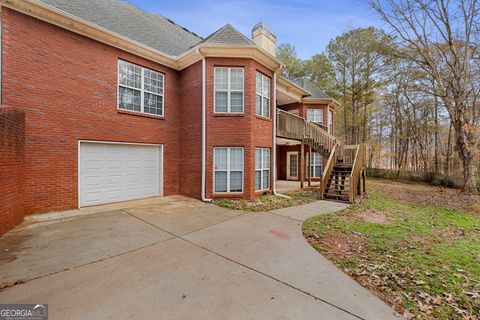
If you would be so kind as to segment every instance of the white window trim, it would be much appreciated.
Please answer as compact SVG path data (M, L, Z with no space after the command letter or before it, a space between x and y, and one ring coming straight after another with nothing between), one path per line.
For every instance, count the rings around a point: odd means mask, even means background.
M256 185L255 187L255 191L265 191L270 190L271 172L271 149L269 148L256 148L255 151L255 177L258 170L260 173L260 189L256 189ZM257 168L256 165L256 152L257 150L261 150L261 168ZM264 162L263 160L264 154L264 150L268 150L269 158L268 167L263 167ZM264 183L263 185L264 180L263 175L263 171L267 171L267 169L269 173L268 176L268 184L267 188L263 188ZM256 179L253 181L255 181L254 186L256 183Z
M322 109L313 108L309 108L308 110L307 108L307 120L311 122L323 125L324 123L324 110ZM309 120L308 117L308 113L309 111L313 111L313 115L314 120ZM317 119L316 114L319 113L321 114L321 121L316 121Z
M117 64L117 109L122 111L140 114L142 115L146 115L154 117L165 117L165 74L161 72L147 68L141 66L124 60L118 59ZM123 62L129 64L135 65L141 69L141 89L137 88L126 85L120 84L119 78L119 74L120 62ZM128 88L134 90L141 92L141 111L130 110L128 109L120 108L120 102L119 95L120 87ZM155 93L144 89L144 70L148 70L160 74L162 77L162 88L163 94ZM163 97L162 98L162 115L150 113L144 111L144 92Z
M271 89L271 78L258 71L256 72L255 85L255 109L256 115L267 118L271 118L271 99L270 95ZM256 81L258 76L260 76L262 87L260 97L261 102L260 109L260 114L257 113L256 106L256 101L258 93L257 94L256 87ZM269 85L268 92L266 93L264 92L264 88L263 84L265 79L269 79ZM268 105L267 108L264 104L264 98L268 99ZM264 115L264 109L268 111L268 115Z
M244 181L245 183L244 174L245 159L244 152L244 148L242 147L214 147L213 150L213 193L216 194L243 194L244 192ZM230 170L230 150L232 149L235 148L242 149L242 157L243 161L241 170ZM240 191L231 192L230 189L230 175L231 171L241 171L242 173L242 190ZM216 165L215 164L215 150L217 149L227 149L227 168L225 169L215 169ZM215 174L217 171L222 172L227 172L227 191L216 191L215 184Z
M333 119L334 113L333 111L329 109L327 113L328 127L328 132L329 134L333 134Z
M243 67L224 67L218 66L220 67L214 67L214 73L213 90L214 94L213 99L214 109L214 113L219 114L244 114L245 106L245 93L244 95L245 87L245 73ZM218 69L227 69L227 111L216 111L216 93L217 91L221 92L225 92L225 90L216 90L216 73ZM231 90L231 69L237 69L242 70L243 84L243 90ZM236 112L231 112L231 92L242 92L242 111Z
M307 162L308 160L307 167L307 168L310 167L311 178L321 178L323 173L323 159L320 153L314 152L309 152L308 155ZM319 167L320 165L320 171L318 176L314 176L313 171L314 173L314 167L316 166L313 160L315 153L319 158L320 156L320 162Z

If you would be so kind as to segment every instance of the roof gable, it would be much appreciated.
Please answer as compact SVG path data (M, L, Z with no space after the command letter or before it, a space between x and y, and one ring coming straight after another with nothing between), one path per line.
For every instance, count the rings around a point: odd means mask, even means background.
M307 99L331 99L324 91L319 88L309 80L304 78L298 78L300 79L295 79L294 82L304 89L310 93L310 96L304 98Z
M230 24L227 24L206 38L202 43L207 44L230 45L255 45L252 41L236 29Z

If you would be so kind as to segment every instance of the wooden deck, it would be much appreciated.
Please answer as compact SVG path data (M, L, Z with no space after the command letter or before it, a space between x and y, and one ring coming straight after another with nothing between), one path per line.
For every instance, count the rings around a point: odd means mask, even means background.
M282 138L299 141L301 146L300 157L300 177L305 177L304 168L305 167L304 150L306 144L321 155L328 160L323 172L322 179L319 185L322 195L339 200L343 200L353 202L357 196L361 194L362 188L365 193L366 167L366 149L365 144L353 145L346 146L338 139L327 132L323 126L310 122L299 116L277 108L277 118L276 133L277 137ZM300 189L304 186L304 179L300 179ZM361 182L363 179L363 186Z

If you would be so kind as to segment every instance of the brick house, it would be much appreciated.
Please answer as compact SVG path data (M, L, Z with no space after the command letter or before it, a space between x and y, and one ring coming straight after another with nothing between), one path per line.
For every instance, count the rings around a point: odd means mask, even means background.
M281 76L281 64L275 57L275 34L261 22L252 29L252 40L227 24L206 38L202 38L158 14L147 13L127 3L113 0L27 0L21 1L1 0L1 36L0 179L0 235L23 219L24 215L155 196L181 194L206 200L222 197L252 198L265 193L275 193L275 179L320 179L335 143L333 120L336 102L306 80L290 81ZM310 126L310 139L298 138L298 127Z

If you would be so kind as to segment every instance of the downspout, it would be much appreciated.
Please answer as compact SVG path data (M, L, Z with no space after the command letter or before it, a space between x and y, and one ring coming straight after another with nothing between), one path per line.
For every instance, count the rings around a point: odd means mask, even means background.
M272 159L273 159L272 164L273 162L273 181L272 186L273 186L272 190L274 195L281 197L290 199L290 197L276 192L277 169L276 154L276 137L277 115L276 95L277 83L277 72L281 70L281 66L274 72L273 77L274 94L273 99L274 103L273 122L273 149L272 147L273 152Z
M201 200L205 202L212 202L212 199L206 198L206 62L205 58L202 54L198 48L196 50L198 54L202 56L202 166L201 189Z
M3 103L3 83L2 79L3 67L2 60L3 62L3 47L2 22L2 18L3 14L2 7L0 7L0 107Z

